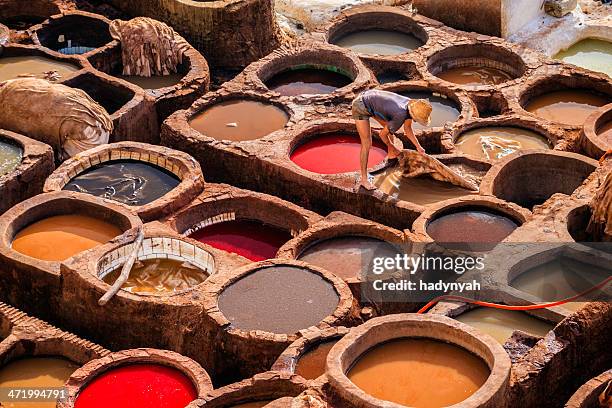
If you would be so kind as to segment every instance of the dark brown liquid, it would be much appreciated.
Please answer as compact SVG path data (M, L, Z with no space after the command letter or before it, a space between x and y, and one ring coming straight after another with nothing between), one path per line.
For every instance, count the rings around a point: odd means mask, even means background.
M285 96L293 96L305 94L328 94L333 92L337 89L346 86L353 81L347 76L330 70L322 69L303 68L305 69L298 69L285 71L277 74L265 83L268 88Z
M276 333L293 333L317 324L326 317L332 314L338 305L339 297L332 284L318 275L306 269L289 266L275 266L260 269L242 278L225 289L219 297L219 309L234 326L242 330L259 330Z
M509 74L501 70L495 68L474 66L468 66L464 67L459 67L450 69L437 74L438 77L449 82L464 85L474 86L483 85L495 85L503 83L513 79Z
M147 204L161 197L176 187L180 183L180 179L168 171L158 166L145 162L125 160L101 163L86 170L74 178L65 186L64 190L83 192L117 201L125 204L138 206Z
M306 379L315 379L324 374L325 372L326 362L327 356L332 347L336 344L337 340L320 343L313 348L307 351L304 355L300 356L296 366L295 373Z
M230 100L215 105L196 115L190 122L191 127L205 135L220 140L245 141L258 139L284 127L290 117L281 109L275 105L249 100Z
M208 274L200 269L187 263L170 259L146 259L148 260L137 261L131 270L129 277L122 287L122 289L132 293L156 294L166 294L184 290L197 285L203 282L207 278ZM112 285L120 275L121 268L117 269L104 276L103 280L108 284Z
M179 83L184 76L184 74L169 74L171 75L159 76L145 77L141 76L129 75L117 75L117 77L136 85L144 89L159 89L173 86Z
M353 279L361 277L371 271L371 264L374 257L393 257L400 252L390 244L384 241L375 238L354 236L345 236L341 237L332 238L317 242L310 246L300 254L299 259L313 265L321 267L331 272L344 279Z
M598 130L598 136L604 143L608 145L608 147L612 147L612 121L610 121L606 123Z
M535 97L526 104L525 109L544 119L554 122L571 125L581 126L592 112L611 101L610 97L605 97L588 90L567 90L551 92Z
M376 346L364 353L347 373L348 378L359 388L376 398L415 408L436 408L450 406L469 398L485 383L491 372L483 360L460 347L435 340L406 338L390 341Z

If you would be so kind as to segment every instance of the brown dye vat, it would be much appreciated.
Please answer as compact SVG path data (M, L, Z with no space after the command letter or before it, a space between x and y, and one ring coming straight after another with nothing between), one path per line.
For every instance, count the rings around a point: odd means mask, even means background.
M19 56L17 57L8 57L0 58L0 82L7 80L23 77L33 77L45 79L53 81L58 81L74 72L78 71L80 68L72 64L54 60L49 58L38 56Z
M597 133L600 138L601 138L603 142L610 146L612 146L612 121L609 121L599 128Z
M554 328L554 325L545 321L532 316L524 312L497 309L484 307L468 311L454 318L459 321L469 325L495 338L500 344L504 344L512 335L515 330L520 330L526 333L539 337L543 337Z
M401 252L391 244L382 240L370 237L354 236L342 236L328 239L315 243L308 247L299 255L298 259L327 270L346 280L349 279L361 278L371 270L371 263L374 257L394 257Z
M33 357L15 360L0 368L0 388L39 388L46 389L59 387L63 387L66 382L73 372L77 370L79 366L66 359L54 357ZM56 401L43 402L39 401L34 404L33 402L16 402L0 401L0 406L7 408L55 408Z
M436 76L446 81L462 85L474 86L485 85L497 85L511 80L514 78L509 74L496 68L480 66L466 66L462 67L456 67L438 73Z
M26 227L17 233L12 243L12 248L16 251L34 258L50 261L61 261L81 252L106 242L122 234L122 230L114 225L95 218L83 215L74 214L53 216L36 222Z
M271 90L279 93L284 96L296 96L306 94L329 94L340 88L350 84L353 81L348 76L332 70L323 68L301 68L299 69L293 69L281 72L266 81L266 86Z
M230 100L216 104L195 116L189 123L194 129L203 134L219 140L241 141L256 140L284 127L289 119L288 115L280 108L272 104L251 100Z
M350 33L341 37L333 42L334 44L361 54L396 55L409 52L423 45L422 41L413 35L396 31L372 29L373 30L364 30Z
M496 160L520 150L535 149L551 149L549 142L545 137L535 132L525 129L514 127L499 127L495 126L472 129L462 133L456 141L455 146L462 152L473 156L490 160Z
M23 156L23 149L15 144L3 141L4 140L0 139L0 176L8 173L12 171L21 163Z
M220 311L231 322L232 326L244 331L258 330L276 333L286 333L290 334L317 324L336 310L339 302L339 296L332 283L320 276L303 268L278 265L280 266L265 267L247 275L229 286L219 295L218 306Z
M525 109L539 117L549 121L570 125L578 126L582 126L586 120L588 116L598 108L611 102L610 98L586 89L574 89L572 90L566 90L550 92L533 98L525 105Z
M420 205L426 205L452 198L455 198L475 193L471 191L452 184L435 180L427 177L409 178L402 176L403 171L395 167L391 167L375 175L374 184L383 192L399 200L411 202Z
M336 344L338 339L330 341L324 342L317 345L301 356L297 362L295 369L295 374L299 375L306 379L316 379L325 373L325 369L327 356L332 347Z
M123 284L122 289L131 293L146 294L165 294L172 293L188 289L201 283L207 278L208 274L200 269L186 262L169 259L147 259L145 260L137 261L131 270L128 280ZM104 282L111 285L116 281L120 274L121 267L103 277Z
M159 89L173 86L179 83L184 76L184 74L177 73L163 76L155 76L147 77L131 75L116 75L116 77L124 80L140 87L144 89Z
M355 385L376 398L416 408L436 408L456 404L468 398L485 383L490 374L488 366L481 358L458 346L435 340L406 338L392 340L374 347L362 354L349 370L347 376Z

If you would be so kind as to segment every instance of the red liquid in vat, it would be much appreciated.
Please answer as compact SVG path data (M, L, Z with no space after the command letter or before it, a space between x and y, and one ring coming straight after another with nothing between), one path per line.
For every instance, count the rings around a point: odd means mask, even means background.
M210 225L190 235L192 238L227 252L235 253L253 261L259 261L274 258L279 248L286 242L292 238L290 233L281 229L255 221L247 220L235 220Z
M197 397L197 392L191 380L177 369L155 364L133 364L109 370L94 378L80 393L75 403L75 408L183 408Z
M358 171L360 167L360 150L361 146L359 137L357 135L341 133L332 133L330 134L325 134L310 140L296 148L291 155L291 160L304 169L315 173L324 174L333 174ZM369 152L368 167L371 168L382 162L386 156L387 152L386 147L381 141L373 140L373 145Z

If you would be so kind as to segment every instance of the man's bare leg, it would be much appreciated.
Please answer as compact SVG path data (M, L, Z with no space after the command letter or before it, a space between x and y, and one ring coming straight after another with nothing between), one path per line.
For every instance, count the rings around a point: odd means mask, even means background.
M389 133L386 129L387 124L385 121L375 118L376 121L382 126L383 126L383 130L378 134L387 147L387 159L392 160L398 157L400 152L396 145L397 140L395 136Z
M355 120L356 127L359 134L361 143L360 160L360 185L366 189L370 190L377 189L368 179L367 169L369 153L372 144L371 129L369 120Z

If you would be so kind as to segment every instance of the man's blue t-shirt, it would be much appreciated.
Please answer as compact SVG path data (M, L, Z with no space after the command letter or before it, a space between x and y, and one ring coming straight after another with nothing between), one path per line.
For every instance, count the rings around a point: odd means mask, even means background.
M388 129L391 133L395 133L403 124L407 120L411 118L407 109L410 98L387 91L377 90L367 90L362 95L362 99L366 108L367 108L371 115L375 116L387 122Z

